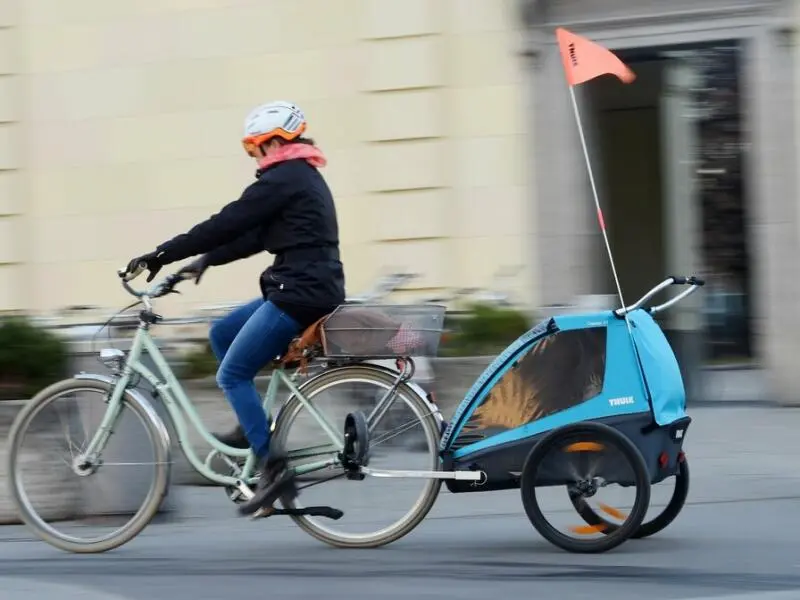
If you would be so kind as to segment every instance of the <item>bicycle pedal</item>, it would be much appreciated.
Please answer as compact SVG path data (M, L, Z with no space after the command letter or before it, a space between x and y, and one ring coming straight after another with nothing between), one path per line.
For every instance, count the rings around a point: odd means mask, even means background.
M263 518L267 518L276 514L280 514L278 509L273 506L268 507L264 507L257 510L250 518L252 520Z

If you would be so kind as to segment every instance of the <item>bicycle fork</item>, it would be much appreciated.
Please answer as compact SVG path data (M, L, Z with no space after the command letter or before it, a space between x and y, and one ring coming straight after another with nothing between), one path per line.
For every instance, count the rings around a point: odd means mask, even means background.
M102 420L87 447L74 458L72 467L78 475L87 475L93 473L102 463L100 456L113 432L113 429L122 410L122 401L130 376L124 375L112 383L112 389L105 402L107 407Z

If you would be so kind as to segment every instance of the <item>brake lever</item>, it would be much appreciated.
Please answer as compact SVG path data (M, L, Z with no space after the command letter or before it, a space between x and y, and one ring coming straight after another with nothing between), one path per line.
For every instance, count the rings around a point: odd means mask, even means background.
M117 270L118 276L126 282L129 282L136 278L143 272L147 269L147 263L139 263L136 269L132 272L128 272L126 268Z

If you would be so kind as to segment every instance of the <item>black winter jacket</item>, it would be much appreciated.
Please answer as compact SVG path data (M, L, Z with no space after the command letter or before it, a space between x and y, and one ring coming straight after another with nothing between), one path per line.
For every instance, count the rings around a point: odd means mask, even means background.
M343 266L340 261L337 216L331 192L320 172L303 159L295 159L278 163L256 173L257 181L246 188L239 199L228 204L219 212L190 230L157 247L163 265L204 253L208 265L221 265L251 256L265 250L276 256L272 266L266 269L260 277L260 287L264 299L273 301L305 326L331 311L345 300L345 284Z

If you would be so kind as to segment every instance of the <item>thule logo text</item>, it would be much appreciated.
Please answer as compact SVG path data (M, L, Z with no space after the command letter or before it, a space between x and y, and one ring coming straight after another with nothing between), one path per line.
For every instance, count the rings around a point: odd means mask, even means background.
M633 396L628 396L624 397L613 398L609 399L609 404L612 406L618 406L634 404L635 400Z

